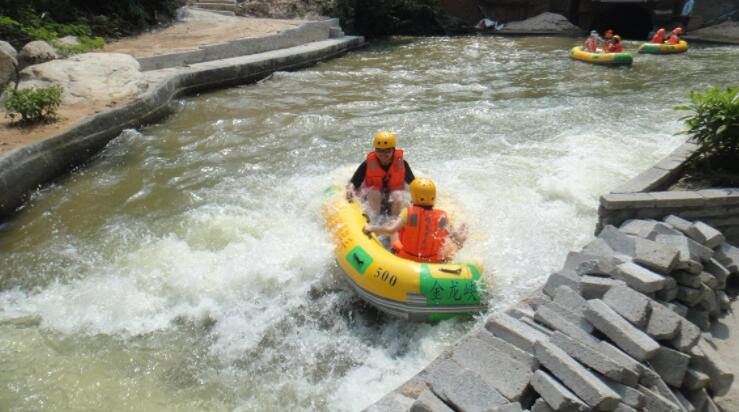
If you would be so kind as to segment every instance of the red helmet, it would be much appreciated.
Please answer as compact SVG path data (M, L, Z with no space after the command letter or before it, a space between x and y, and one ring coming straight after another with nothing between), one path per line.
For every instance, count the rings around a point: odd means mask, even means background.
M612 29L608 29L605 33L605 38L611 38L613 35L613 31Z
M673 33L678 34L682 34L683 30L681 27L678 27L673 30Z

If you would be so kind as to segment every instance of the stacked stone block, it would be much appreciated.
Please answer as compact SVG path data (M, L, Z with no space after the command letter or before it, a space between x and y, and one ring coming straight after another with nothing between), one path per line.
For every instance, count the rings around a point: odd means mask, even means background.
M684 411L697 412L718 410L711 397L726 394L734 379L714 348L710 335L701 333L729 307L725 289L731 277L739 276L739 249L727 243L721 232L702 222L689 222L674 215L660 220L628 220L619 227L606 226L597 237L581 251L569 254L562 269L550 276L541 291L505 312L491 315L484 328L465 337L453 348L443 354L411 381L367 410L458 411ZM413 393L410 387L421 388Z

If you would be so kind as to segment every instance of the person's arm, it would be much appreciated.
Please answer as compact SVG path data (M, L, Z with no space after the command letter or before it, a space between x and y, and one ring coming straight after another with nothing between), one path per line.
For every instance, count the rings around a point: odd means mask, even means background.
M399 217L388 223L383 226L377 225L373 225L369 224L364 226L363 231L368 234L373 232L378 233L385 235L391 235L397 232L402 228L405 223L403 219L399 215Z
M345 189L346 193L347 200L351 200L357 193L356 192L357 190L365 180L366 172L366 161L363 161L358 167L347 185Z
M415 179L415 177L408 163L404 159L405 175L405 181L408 185L409 184Z

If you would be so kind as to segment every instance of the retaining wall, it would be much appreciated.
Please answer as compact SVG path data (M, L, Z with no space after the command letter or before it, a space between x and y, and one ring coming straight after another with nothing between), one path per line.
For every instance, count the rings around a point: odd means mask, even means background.
M619 225L626 220L634 218L651 218L658 219L668 215L674 215L690 220L700 220L720 230L732 244L739 244L739 188L718 188L690 191L671 191L667 190L679 177L684 168L684 161L698 148L693 143L685 143L657 164L616 189L600 198L599 217L596 233L607 225Z
M137 58L143 71L174 67L259 53L292 47L307 43L325 40L331 38L344 37L340 29L338 19L330 19L321 21L307 22L296 28L283 31L277 34L260 37L239 39L216 44L201 46L193 50L154 56Z
M89 160L124 129L137 127L157 121L169 114L169 103L179 96L206 90L259 81L276 71L296 69L312 65L319 61L331 58L363 45L363 37L346 36L263 53L193 64L189 66L146 72L151 83L147 92L124 106L94 115L75 126L51 138L16 149L0 156L0 219L6 218L21 206L31 192Z

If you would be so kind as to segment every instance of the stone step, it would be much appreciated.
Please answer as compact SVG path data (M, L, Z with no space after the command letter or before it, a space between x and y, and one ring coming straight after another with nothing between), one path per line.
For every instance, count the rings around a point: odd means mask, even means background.
M209 2L201 2L194 5L198 8L210 10L216 10L227 11L234 12L234 4L229 4Z
M197 6L199 7L193 7L193 9L210 12L212 13L219 14L227 16L235 16L235 13L232 11L209 9L204 8Z

